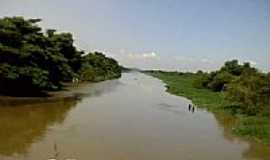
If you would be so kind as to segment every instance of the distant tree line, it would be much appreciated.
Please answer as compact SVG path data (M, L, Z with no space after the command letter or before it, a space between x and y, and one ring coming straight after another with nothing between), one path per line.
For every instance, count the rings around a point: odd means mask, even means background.
M239 111L250 115L261 114L270 114L270 73L263 73L259 71L255 68L251 67L250 63L239 64L238 60L233 60L225 62L224 66L222 66L220 70L209 73L200 71L197 72L193 82L194 87L199 88L206 88L216 92L224 92L225 96L231 103L231 107Z
M42 32L42 28L36 24L42 20L40 19L25 19L22 17L5 17L0 19L0 94L23 95L37 93L42 91L55 90L60 90L63 86L63 82L71 82L74 78L81 81L98 81L120 77L121 75L121 68L116 60L106 57L104 54L95 52L87 54L83 51L78 50L75 46L73 37L71 33L58 33L53 29L49 29L44 33Z

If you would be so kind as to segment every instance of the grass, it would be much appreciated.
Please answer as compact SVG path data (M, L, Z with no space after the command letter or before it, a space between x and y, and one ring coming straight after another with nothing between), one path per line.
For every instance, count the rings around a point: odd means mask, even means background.
M237 125L234 131L234 133L238 135L247 137L253 139L254 139L260 142L270 144L270 119L269 117L259 116L243 116L239 117L240 121L239 125Z
M167 90L170 93L188 98L188 99L192 100L193 103L199 107L207 108L209 111L216 112L221 112L233 115L237 119L238 123L237 123L232 127L231 131L235 134L245 138L252 139L258 141L262 143L270 144L270 116L250 116L242 114L235 114L233 108L228 107L230 103L226 100L224 94L220 92L214 92L210 90L206 89L200 89L193 87L192 83L196 75L192 74L180 74L176 72L152 72L148 74L162 80L166 84Z

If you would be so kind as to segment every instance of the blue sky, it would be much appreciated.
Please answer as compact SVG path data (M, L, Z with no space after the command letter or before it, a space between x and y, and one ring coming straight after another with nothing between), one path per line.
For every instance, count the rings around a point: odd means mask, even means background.
M122 64L126 66L150 69L183 70L193 71L198 69L211 70L216 69L222 65L224 61L237 58L241 61L249 61L262 70L270 71L270 0L75 0L0 0L0 16L24 16L30 18L36 17L43 19L42 26L46 28L55 28L60 31L68 31L74 33L76 45L83 50L90 51L96 50L105 52L106 54L115 58Z

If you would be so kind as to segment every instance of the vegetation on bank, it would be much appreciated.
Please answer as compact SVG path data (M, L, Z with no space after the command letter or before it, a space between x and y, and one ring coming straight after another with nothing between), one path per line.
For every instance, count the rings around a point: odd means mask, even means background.
M59 33L53 29L49 29L44 33L42 32L42 28L36 24L42 20L38 19L25 19L22 17L6 17L0 19L0 94L21 96L34 96L44 91L59 90L63 87L63 82L80 81L98 81L120 77L121 75L121 68L114 59L106 57L104 54L95 52L93 53L86 53L76 48L73 37L71 33Z
M198 105L200 107L204 107L211 111L218 112L225 112L233 115L240 121L232 129L234 133L240 135L270 144L270 74L259 72L256 68L252 67L247 63L240 65L237 60L233 60L225 63L225 64L220 70L209 73L199 71L195 73L168 72L160 71L147 71L149 74L162 80L167 84L168 92L178 95L186 97L192 100L194 104Z

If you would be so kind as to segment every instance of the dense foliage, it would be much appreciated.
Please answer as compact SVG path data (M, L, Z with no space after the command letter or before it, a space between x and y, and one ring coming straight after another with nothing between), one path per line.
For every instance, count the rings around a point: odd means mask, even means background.
M248 74L242 74L229 84L226 94L228 100L229 99L233 104L233 106L240 107L240 111L242 111L247 114L251 115L260 114L264 114L270 116L270 78L269 74L257 73L250 73Z
M83 51L80 51L74 46L72 34L68 33L56 33L56 30L50 29L43 33L41 28L36 24L42 20L38 19L25 19L22 17L7 17L0 19L0 94L11 94L24 95L38 93L41 91L62 89L62 82L69 81L75 78L83 78L80 80L104 80L108 78L120 77L120 68L117 62L113 59L105 57L102 53L90 53L86 55Z
M237 108L240 112L251 115L260 114L264 114L270 111L270 75L265 73L259 72L255 67L251 67L249 63L244 63L243 65L239 64L237 60L233 60L225 63L225 65L219 70L214 72L208 73L198 72L193 82L194 87L211 89L212 91L219 92L224 91L227 99L231 102L231 107Z
M109 79L117 78L121 76L121 68L118 64L117 61L111 58L106 58L104 54L97 52L93 52L95 53L89 53L88 55L84 56L83 63L83 64L80 71L80 79L88 81L98 81L102 80Z

